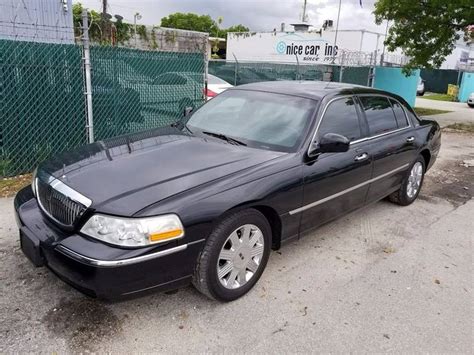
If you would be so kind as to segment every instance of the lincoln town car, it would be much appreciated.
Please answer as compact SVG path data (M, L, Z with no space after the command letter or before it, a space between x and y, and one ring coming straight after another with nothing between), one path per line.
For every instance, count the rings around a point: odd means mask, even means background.
M317 232L316 228L356 209L385 198L401 206L408 206L417 199L426 173L434 163L440 148L440 127L436 122L419 118L402 97L383 91L354 85L311 81L277 81L251 84L230 88L193 112L187 109L184 118L170 126L99 141L55 156L38 165L31 185L18 192L14 201L22 251L37 267L45 266L60 278L85 294L105 299L124 298L151 291L168 291L191 283L204 295L220 301L232 301L246 294L262 276L271 252L289 241Z

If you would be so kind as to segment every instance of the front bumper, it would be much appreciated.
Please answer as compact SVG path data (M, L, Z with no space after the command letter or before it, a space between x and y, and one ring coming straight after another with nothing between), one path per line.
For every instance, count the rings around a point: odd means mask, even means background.
M37 266L46 266L50 269L61 279L82 292L90 296L108 299L120 298L151 290L167 291L190 283L198 255L203 245L204 239L187 242L183 240L173 241L163 246L158 246L141 249L124 249L111 246L82 236L78 234L71 234L58 229L42 215L29 187L20 191L15 199L15 209L17 222L20 230L20 242L23 253Z

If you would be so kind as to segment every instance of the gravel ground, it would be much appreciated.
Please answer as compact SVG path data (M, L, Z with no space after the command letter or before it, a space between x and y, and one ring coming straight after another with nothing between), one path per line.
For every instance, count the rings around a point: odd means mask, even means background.
M460 165L465 160L474 159L474 136L468 134L444 133L441 153L435 167L428 173L420 198L411 206L401 207L382 201L340 219L319 229L315 233L272 253L266 270L258 284L248 295L232 303L222 304L209 300L190 287L173 294L155 294L124 302L106 303L87 298L60 281L45 268L34 268L19 250L17 231L12 210L12 199L0 199L0 255L2 262L0 273L0 353L49 352L228 352L387 352L444 352L473 353L473 282L474 168Z

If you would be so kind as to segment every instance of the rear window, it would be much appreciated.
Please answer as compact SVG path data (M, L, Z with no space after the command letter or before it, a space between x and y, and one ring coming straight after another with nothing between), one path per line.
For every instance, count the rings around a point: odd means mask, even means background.
M389 100L385 97L379 96L361 96L360 99L369 127L369 131L371 136L372 136L389 132L398 128L397 122Z
M403 109L400 103L394 100L390 100L395 116L397 122L398 128L403 128L408 126L408 123L407 118Z

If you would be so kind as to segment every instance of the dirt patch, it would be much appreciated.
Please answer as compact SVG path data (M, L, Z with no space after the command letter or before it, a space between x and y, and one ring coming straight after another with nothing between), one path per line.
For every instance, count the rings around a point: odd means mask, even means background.
M451 131L459 133L459 132L463 132L474 133L474 123L469 123L455 123L447 126L442 130L450 132Z
M103 340L115 337L122 329L120 320L103 304L95 300L86 298L81 298L72 300L62 299L56 307L51 308L43 318L43 322L54 337L60 336L65 339L72 352L93 352L97 350L101 344Z
M0 198L5 197L11 197L15 195L19 190L31 183L32 174L27 174L21 175L15 177L7 178L0 178Z
M435 109L422 107L415 107L414 109L418 116L425 116L449 113L453 111Z
M448 201L455 206L463 205L474 196L474 167L464 163L474 159L474 154L462 156L460 160L450 160L445 162L440 165L436 164L434 168L428 172L424 182L424 186L419 197L426 200L433 200L433 198L440 198Z

